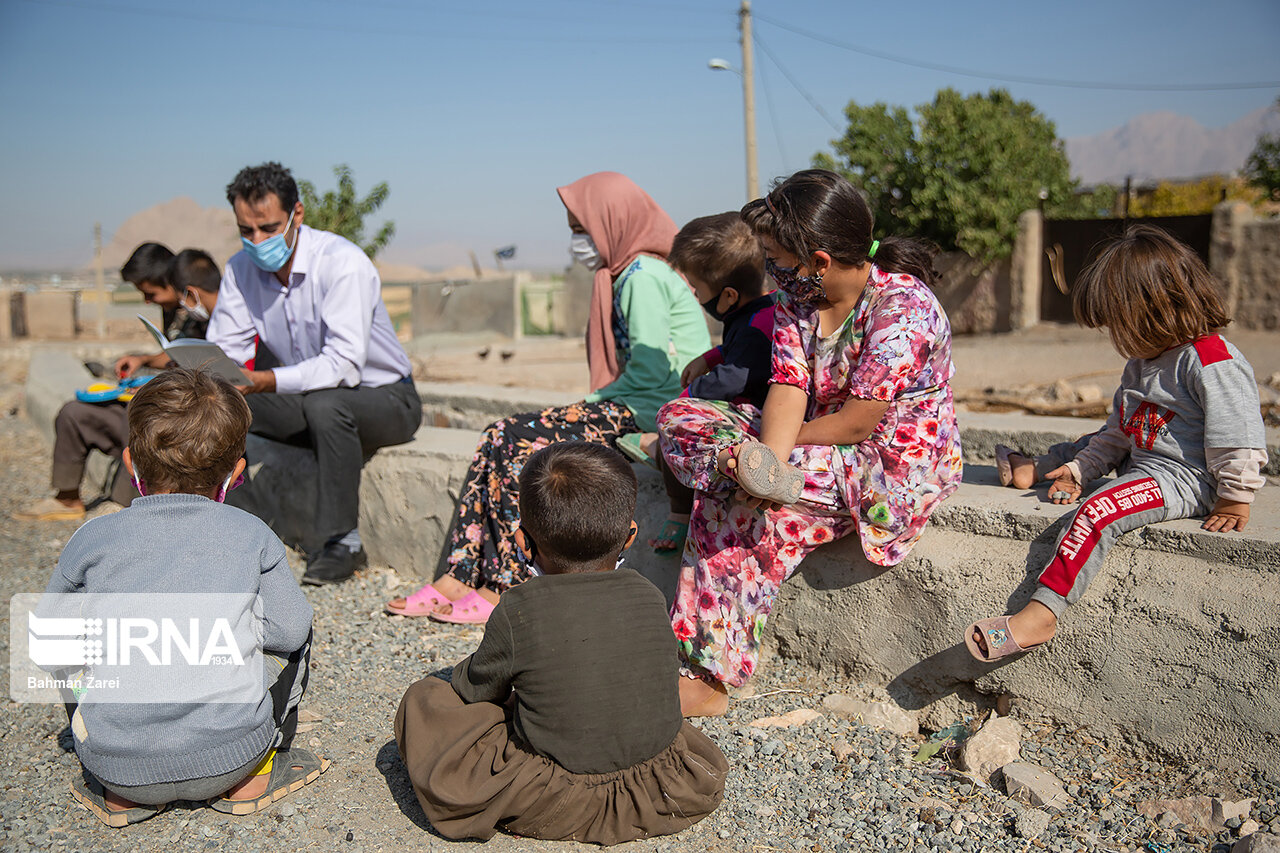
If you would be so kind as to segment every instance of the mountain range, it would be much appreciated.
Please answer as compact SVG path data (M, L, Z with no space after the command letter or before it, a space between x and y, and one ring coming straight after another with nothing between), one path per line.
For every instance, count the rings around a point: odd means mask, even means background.
M1240 172L1259 135L1280 130L1280 115L1274 107L1268 106L1252 112L1224 128L1206 128L1194 119L1168 111L1141 114L1120 127L1091 136L1066 139L1065 146L1073 176L1086 185L1100 183L1122 183L1128 175L1139 181L1190 178L1217 173Z

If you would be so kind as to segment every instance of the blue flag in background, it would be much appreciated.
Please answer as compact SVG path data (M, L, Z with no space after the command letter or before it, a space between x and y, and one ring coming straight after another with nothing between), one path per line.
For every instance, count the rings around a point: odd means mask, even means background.
M517 247L515 245L511 245L494 250L495 257L502 260L512 260L515 256Z

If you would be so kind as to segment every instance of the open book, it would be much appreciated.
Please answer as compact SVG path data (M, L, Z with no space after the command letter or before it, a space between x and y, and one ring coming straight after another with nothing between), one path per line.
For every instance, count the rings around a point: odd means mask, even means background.
M236 386L242 386L248 384L245 372L215 344L205 340L193 338L181 338L171 341L166 338L161 330L142 315L137 315L164 352L180 367L203 370L213 375L224 379Z

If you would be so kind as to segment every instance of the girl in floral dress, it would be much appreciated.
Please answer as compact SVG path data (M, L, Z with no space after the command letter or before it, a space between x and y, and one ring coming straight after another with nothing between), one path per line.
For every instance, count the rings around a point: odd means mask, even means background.
M674 475L697 492L672 615L682 661L681 700L686 716L723 714L729 703L724 685L743 686L755 668L761 633L781 585L813 548L856 531L868 560L887 567L903 561L938 504L958 487L961 477L960 442L949 381L953 373L949 322L931 290L933 246L903 237L872 241L872 213L854 187L836 173L810 169L796 174L741 211L759 238L780 294L775 317L772 382L763 408L689 399L672 400L657 415L663 453Z
M501 592L529 578L529 567L519 559L513 537L519 525L517 481L525 460L540 448L559 441L584 441L612 446L620 435L654 430L657 408L680 393L682 369L711 345L700 305L686 281L665 262L678 228L652 198L628 178L615 172L598 172L557 189L568 215L573 258L595 272L587 335L588 362L593 390L584 400L570 405L514 415L491 424L484 432L462 487L458 512L447 540L447 574L410 595L387 602L387 612L407 616L428 616L439 621L485 623Z

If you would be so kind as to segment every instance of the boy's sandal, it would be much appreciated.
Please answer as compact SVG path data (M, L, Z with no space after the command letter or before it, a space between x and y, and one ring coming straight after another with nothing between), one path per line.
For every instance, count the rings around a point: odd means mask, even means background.
M751 495L786 505L797 503L801 495L804 483L804 473L781 462L769 446L758 441L750 440L740 446L736 455L737 463L733 470L740 485Z
M643 433L628 433L619 437L615 441L616 448L632 461L639 462L658 471L658 465L655 459L643 450L641 446Z
M658 535L648 542L656 554L669 554L682 551L688 534L689 523L666 519L663 524ZM659 547L659 542L669 542L673 544L667 546Z
M473 590L458 600L451 602L452 608L451 612L447 613L432 612L428 614L429 618L436 621L454 624L486 624L495 606L477 592Z
M1009 615L978 620L968 627L964 636L966 646L973 657L982 662L991 662L1039 647L1040 643L1025 647L1021 646L1013 639L1009 624ZM985 653L973 638L974 631L980 632L986 641L987 649Z
M432 583L427 583L410 595L404 598L404 605L399 605L395 603L401 599L396 599L386 604L384 608L387 613L409 617L427 616L438 606L451 603L449 599L435 588Z
M1013 449L998 443L995 447L996 464L1000 485L1006 487L1012 485L1012 467L1010 459L1010 455L1018 452Z
M258 812L313 781L329 768L331 762L327 759L321 759L309 750L292 746L289 750L278 750L273 757L266 790L261 796L253 799L233 799L218 797L207 801L210 807L219 812L235 815L246 815Z
M128 809L118 810L110 808L106 802L105 791L99 780L82 774L71 781L71 790L73 797L107 826L114 828L121 828L144 821L162 812L167 808L167 804L155 805L138 804Z

